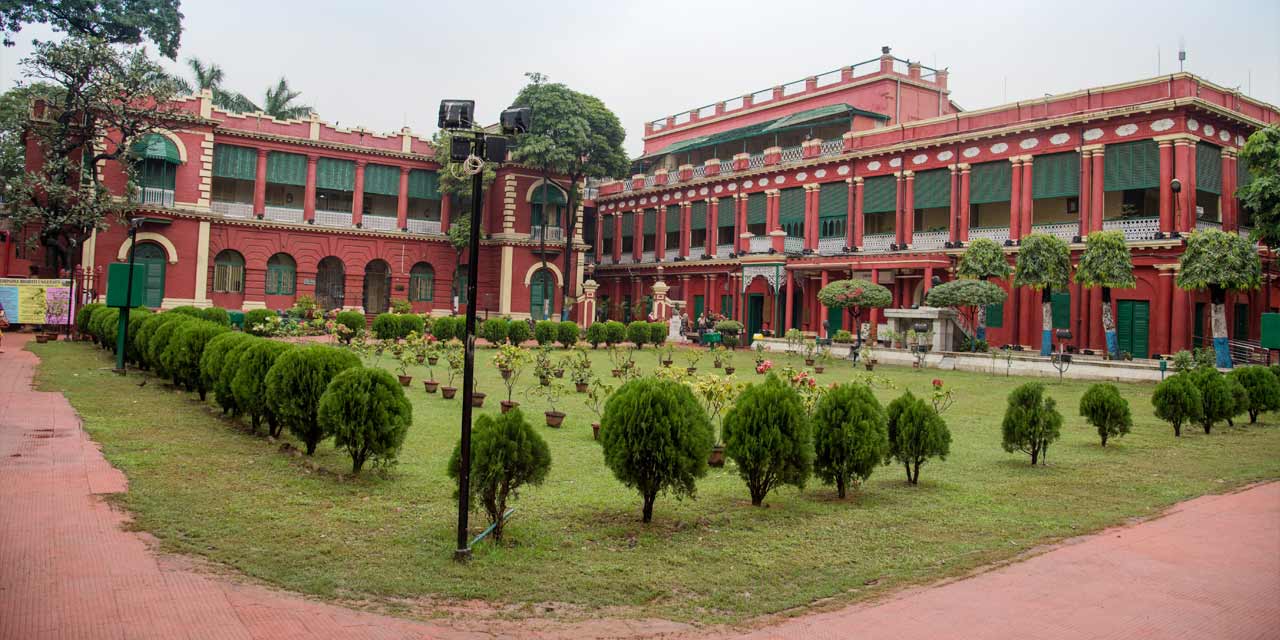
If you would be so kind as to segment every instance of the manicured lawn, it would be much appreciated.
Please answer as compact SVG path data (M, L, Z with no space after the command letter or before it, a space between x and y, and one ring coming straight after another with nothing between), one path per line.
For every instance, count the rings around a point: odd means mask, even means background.
M1151 414L1149 385L1120 385L1134 412L1135 432L1102 448L1094 431L1075 413L1086 383L1046 381L1065 418L1064 437L1048 451L1048 467L1031 467L1027 455L1005 453L999 446L1005 395L1022 379L905 368L877 368L901 387L928 397L931 378L940 377L960 395L945 416L954 437L950 458L925 464L919 487L908 486L900 466L884 466L847 501L836 501L834 489L813 481L803 492L788 488L771 494L764 509L750 507L746 488L731 467L711 471L692 500L659 499L651 526L640 524L640 496L614 481L591 434L592 417L569 387L564 429L540 428L552 448L553 466L546 484L523 492L504 547L482 542L469 565L452 563L456 507L444 467L457 438L460 403L423 393L420 368L410 392L416 417L398 464L388 474L368 473L355 480L307 470L302 459L285 456L263 438L250 436L187 393L174 391L155 379L139 389L140 375L114 376L108 353L83 344L31 345L41 359L40 388L65 392L110 461L128 474L131 490L120 501L136 515L136 527L156 534L168 551L195 553L286 589L341 599L416 597L481 598L499 603L555 603L561 615L659 616L684 621L725 622L791 609L828 597L843 603L891 588L957 573L1052 541L1151 514L1179 500L1280 475L1280 418L1264 414L1265 425L1216 428L1212 436L1187 427L1181 440ZM489 393L483 413L496 413L504 391L488 350L481 350L480 389ZM350 460L325 442L315 461L331 472L348 473ZM517 391L533 423L541 425L544 403ZM737 377L755 381L750 353L736 355ZM848 377L850 366L842 362L818 377L824 383ZM652 348L637 358L646 372L657 364ZM596 370L608 375L604 352L593 354ZM885 403L902 391L878 390ZM477 531L485 524L479 513L471 520Z

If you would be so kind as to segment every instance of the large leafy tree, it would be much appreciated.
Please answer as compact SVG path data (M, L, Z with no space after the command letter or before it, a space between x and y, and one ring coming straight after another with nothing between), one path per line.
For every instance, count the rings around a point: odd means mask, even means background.
M572 273L573 241L577 220L576 211L580 200L579 183L588 178L598 178L622 175L628 170L629 160L622 146L626 134L617 117L596 97L575 91L562 84L547 82L547 77L538 73L526 74L530 81L517 96L513 106L532 108L533 118L531 131L518 137L512 156L514 160L541 169L545 179L555 174L569 179L569 191L565 239L563 273ZM561 296L567 301L570 294L571 278L565 277ZM568 319L568 303L561 306L561 320Z
M154 42L165 57L176 59L182 29L181 25L180 0L0 0L0 29L6 33L5 46L14 44L7 36L19 32L26 24L46 24L71 36L87 36L111 44L140 44L145 39Z
M314 111L313 107L295 101L301 96L301 92L292 88L285 77L281 77L276 84L268 87L264 94L264 99L260 110L273 117L281 120L306 118Z
M1054 288L1066 288L1069 283L1071 268L1069 249L1066 242L1054 236L1039 233L1023 238L1016 262L1014 286L1028 286L1041 291L1042 325L1041 355L1049 355L1052 350L1052 292Z
M1185 249L1179 260L1179 270L1175 284L1190 291L1208 289L1210 293L1212 333L1217 367L1230 368L1232 364L1229 350L1225 311L1226 293L1230 291L1245 291L1257 288L1261 283L1261 269L1259 255L1252 243L1237 234L1211 229L1192 233L1187 237Z
M43 83L31 83L14 87L0 95L0 180L6 181L25 172L26 168L26 154L25 135L30 125L30 111L33 100L41 98L49 102L57 102L60 96L58 89L51 85Z
M184 93L193 93L205 90L211 91L214 105L225 110L239 112L255 112L261 109L241 93L226 89L223 84L225 78L223 69L215 63L207 63L195 57L187 58L187 66L191 74L191 81L177 76L174 81L178 91Z
M1086 247L1080 258L1075 277L1076 283L1086 287L1101 287L1101 312L1108 354L1112 357L1117 357L1119 352L1115 321L1111 301L1111 288L1128 289L1136 286L1131 255L1121 231L1097 231L1086 236Z
M1239 161L1247 166L1251 179L1237 189L1236 194L1242 208L1249 211L1252 218L1253 238L1271 249L1280 248L1280 125L1273 125L1252 133L1239 155Z
M829 308L848 309L852 316L854 329L857 336L857 347L861 345L862 339L859 318L863 309L888 307L892 302L892 295L887 288L863 279L847 279L832 282L818 292L819 302Z
M96 169L100 162L115 161L129 168L132 144L155 130L179 125L187 117L166 105L176 90L170 78L140 47L120 48L93 37L70 37L56 43L37 43L32 54L21 63L27 81L52 86L56 102L47 103L28 132L28 143L35 146L43 160L39 168L11 177L6 183L11 229L39 228L28 240L43 244L58 260L58 268L68 267L76 247L96 229L104 229L112 217L123 215L129 205L106 190ZM130 191L134 183L130 169Z
M945 307L955 309L968 329L973 331L977 339L971 342L971 350L976 349L978 340L985 340L985 310L988 305L1002 303L1008 295L999 285L983 280L962 278L931 287L925 298L925 304L934 307Z
M1011 269L1002 248L994 241L988 238L975 238L961 257L956 273L962 278L968 278L986 281L993 277L998 278L1008 278L1011 273ZM975 320L976 328L975 336L977 340L986 340L986 305L978 307Z

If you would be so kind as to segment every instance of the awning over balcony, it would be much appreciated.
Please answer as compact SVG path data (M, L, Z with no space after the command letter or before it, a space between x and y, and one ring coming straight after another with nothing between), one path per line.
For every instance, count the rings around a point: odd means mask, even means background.
M797 129L830 124L859 115L888 121L888 116L860 109L848 104L836 104L807 110L787 115L780 118L709 135L676 142L661 150L643 157L648 158L733 142L760 135L780 133Z
M162 160L174 164L180 164L180 156L175 144L163 135L151 133L134 142L131 148L131 153L138 158Z

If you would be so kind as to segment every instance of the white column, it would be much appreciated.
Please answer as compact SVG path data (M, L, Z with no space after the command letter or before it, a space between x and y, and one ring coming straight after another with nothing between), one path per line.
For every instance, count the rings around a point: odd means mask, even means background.
M504 316L511 314L511 304L514 251L512 246L501 246L500 285L500 294L499 313ZM472 262L478 262L478 260L472 260ZM476 300L471 302L475 304Z
M207 284L209 260L209 248L210 222L202 219L199 223L197 245L197 260L195 276L195 288L193 296L193 302L195 307L210 307L211 303L207 296Z

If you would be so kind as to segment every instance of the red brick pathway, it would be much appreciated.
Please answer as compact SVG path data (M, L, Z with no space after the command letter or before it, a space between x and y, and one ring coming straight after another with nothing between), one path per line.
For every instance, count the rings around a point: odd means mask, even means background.
M231 638L364 639L508 637L629 637L685 634L687 626L651 621L603 620L567 625L542 621L477 623L465 630L369 614L192 570L184 563L153 554L144 535L125 531L126 516L110 508L99 495L127 490L126 478L106 462L61 394L35 392L29 388L37 358L23 349L25 336L9 334L0 357L0 639ZM1280 638L1280 482L1226 495L1205 497L1184 503L1157 520L1083 537L1034 558L943 585L907 591L882 601L794 619L747 634L754 638L888 638L1195 638L1199 639Z

